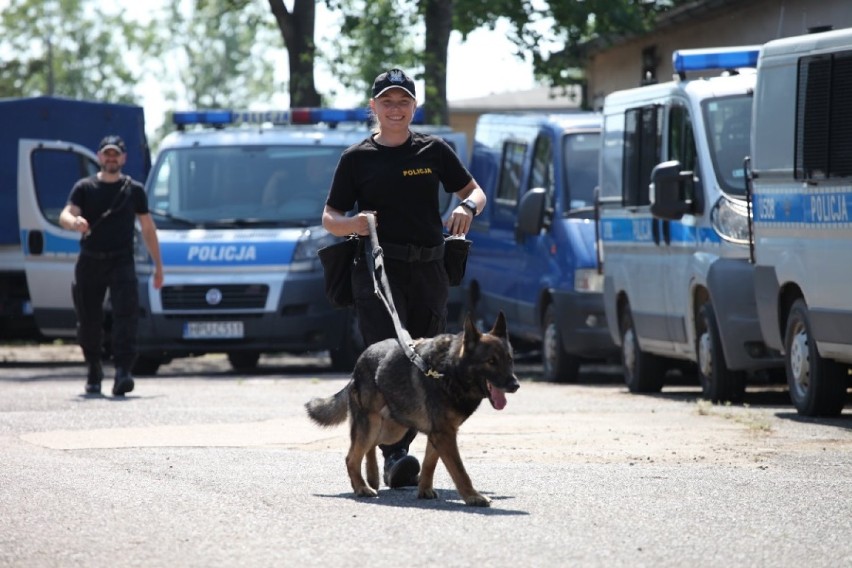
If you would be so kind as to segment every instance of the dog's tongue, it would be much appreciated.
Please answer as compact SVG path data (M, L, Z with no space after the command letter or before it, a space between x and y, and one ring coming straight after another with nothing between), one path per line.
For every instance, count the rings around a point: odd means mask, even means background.
M507 400L504 391L494 386L488 381L489 398L492 405L496 410L502 410L507 405Z

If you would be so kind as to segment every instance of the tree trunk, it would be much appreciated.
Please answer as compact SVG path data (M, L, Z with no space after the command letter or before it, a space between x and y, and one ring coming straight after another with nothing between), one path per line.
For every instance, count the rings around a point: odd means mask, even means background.
M269 4L278 25L288 53L289 70L290 74L289 81L290 107L316 107L321 105L321 98L315 87L314 74L315 45L313 40L315 25L315 0L294 0L293 11L289 12L284 4L283 0L269 0Z
M425 50L424 57L426 97L425 110L427 123L436 124L447 124L449 120L446 83L447 79L447 64L449 39L452 28L453 0L425 0Z

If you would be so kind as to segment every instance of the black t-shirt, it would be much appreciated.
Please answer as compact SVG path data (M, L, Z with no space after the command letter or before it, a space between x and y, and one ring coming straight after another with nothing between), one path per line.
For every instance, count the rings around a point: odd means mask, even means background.
M143 186L135 181L131 181L129 195L118 198L111 214L99 221L102 215L113 203L124 184L125 176L116 182L102 182L95 175L79 180L71 190L68 203L80 208L81 214L91 226L95 225L89 236L81 239L81 248L89 251L106 253L132 250L136 214L145 214L149 212L147 198Z
M377 211L377 231L380 242L434 247L443 243L443 229L438 193L441 182L446 193L455 193L467 185L473 178L450 146L442 139L436 136L412 133L404 144L394 147L383 146L375 142L372 136L346 149L340 157L326 204L335 209L348 212L357 204L358 211Z

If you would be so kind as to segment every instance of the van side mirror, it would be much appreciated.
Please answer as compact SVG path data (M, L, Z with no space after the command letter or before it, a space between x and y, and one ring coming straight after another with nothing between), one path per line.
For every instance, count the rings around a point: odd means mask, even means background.
M533 188L526 192L521 198L519 206L518 217L516 228L516 240L521 241L525 235L538 235L544 225L544 219L546 200L546 190L542 188Z
M692 212L692 201L685 199L685 185L693 180L693 171L681 171L681 162L674 160L660 163L653 168L651 175L650 202L650 210L654 217L665 220L679 220L686 214Z

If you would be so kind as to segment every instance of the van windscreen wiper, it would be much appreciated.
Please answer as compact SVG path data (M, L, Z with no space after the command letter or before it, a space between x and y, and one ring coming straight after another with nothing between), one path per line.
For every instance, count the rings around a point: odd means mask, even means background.
M150 209L150 212L155 215L187 226L197 227L199 224L198 222L190 219L172 214L164 210L160 209Z

